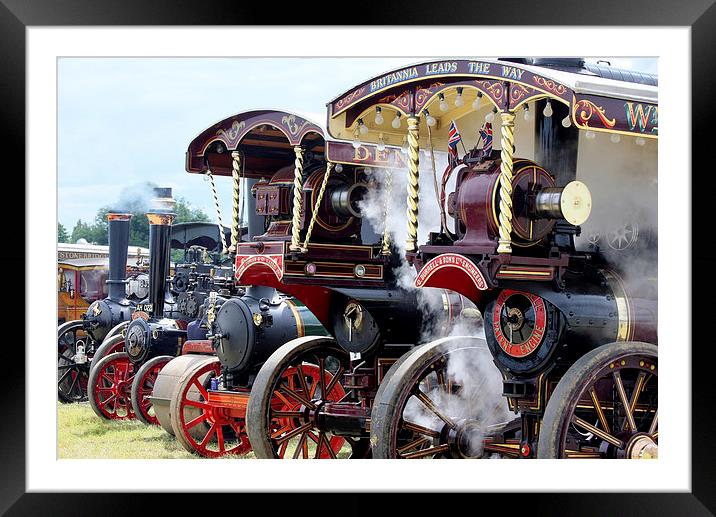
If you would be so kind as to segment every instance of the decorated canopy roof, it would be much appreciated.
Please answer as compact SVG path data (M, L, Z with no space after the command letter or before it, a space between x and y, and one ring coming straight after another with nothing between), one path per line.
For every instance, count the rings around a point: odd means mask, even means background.
M322 154L324 150L323 129L313 122L301 116L284 111L272 110L255 110L240 113L222 120L203 131L190 142L186 155L186 170L191 173L203 173L210 169L215 175L231 175L232 167L231 151L238 151L242 154L243 175L247 177L261 177L274 171L292 161L295 154L293 148L300 145L309 151Z
M579 73L503 60L463 60L457 59L418 63L388 72L363 82L340 95L328 103L328 135L334 139L351 140L358 136L361 142L400 146L404 140L406 132L406 117L414 114L425 120L428 114L437 120L430 133L434 144L446 146L448 129L451 120L469 119L468 115L478 110L486 114L491 110L498 112L517 111L533 100L546 99L568 106L572 123L580 129L658 138L658 88L649 79L636 82L604 77L585 69ZM427 144L427 132L421 131L421 148ZM381 111L382 125L376 122L377 108ZM360 125L365 125L369 131L360 132ZM624 75L610 74L616 78Z

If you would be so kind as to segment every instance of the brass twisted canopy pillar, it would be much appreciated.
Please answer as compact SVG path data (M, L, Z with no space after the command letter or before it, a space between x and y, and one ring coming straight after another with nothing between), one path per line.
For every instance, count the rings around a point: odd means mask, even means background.
M382 244L381 255L388 256L391 254L390 243L389 224L388 226L389 214L388 209L392 191L392 170L387 168L386 173L384 214L384 228Z
M501 161L500 170L499 235L498 253L512 253L511 243L512 221L512 192L514 137L514 123L515 115L511 112L503 112L501 115L502 122L501 127Z
M311 220L307 230L305 240L302 249L303 254L308 251L307 248L318 213L328 182L332 170L335 164L328 162L326 166L326 169L322 183L315 202L315 206L313 207Z
M419 145L418 141L419 137L419 120L417 116L412 115L407 119L408 129L407 139L408 143L408 170L407 205L407 211L408 237L406 241L406 252L416 252L417 250L418 215L419 193Z
M213 174L209 168L206 173L210 181L217 219L220 240L222 245L222 254L228 254L228 249L225 237L224 229L221 215L219 202L218 195Z
M300 235L300 224L302 208L302 190L304 150L301 146L294 147L295 157L294 182L293 210L292 217L292 237L289 249L295 252L301 252Z
M232 151L232 167L233 189L232 212L233 216L231 232L231 244L229 250L232 254L236 252L239 239L239 217L240 181L240 168L241 166L240 155L238 151Z

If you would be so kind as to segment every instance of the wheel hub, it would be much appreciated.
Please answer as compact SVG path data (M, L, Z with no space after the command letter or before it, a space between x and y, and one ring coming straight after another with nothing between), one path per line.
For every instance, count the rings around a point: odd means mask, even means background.
M634 436L633 436L627 445L626 450L626 457L630 459L658 459L658 444L654 441L652 437L646 434L639 434Z
M481 424L477 420L471 419L466 419L457 422L456 427L452 428L446 424L441 432L441 436L445 439L450 446L451 450L461 457L466 458L477 458L481 457L484 449L484 443L485 432Z

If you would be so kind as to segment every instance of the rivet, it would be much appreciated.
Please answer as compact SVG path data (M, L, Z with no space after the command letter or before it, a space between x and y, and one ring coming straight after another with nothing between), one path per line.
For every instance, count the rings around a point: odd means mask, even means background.
M621 362L622 367L623 366L625 365L625 361L623 359Z
M642 367L643 367L645 363L643 362L645 361L640 361L639 365Z
M610 368L613 369L614 367L614 363L612 363L611 365L610 363Z
M653 366L652 364L650 367L651 370L654 370L655 368L654 364Z

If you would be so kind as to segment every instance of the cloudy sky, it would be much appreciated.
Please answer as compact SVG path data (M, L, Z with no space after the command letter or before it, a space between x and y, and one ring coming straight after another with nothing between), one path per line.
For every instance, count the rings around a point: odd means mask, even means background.
M233 114L250 109L271 108L303 113L321 124L325 124L325 104L334 97L372 76L421 60L421 58L60 58L58 68L58 219L70 232L78 220L92 221L99 207L114 204L123 188L148 181L173 188L175 197L183 197L195 207L202 208L213 220L214 212L208 183L184 170L185 151L193 137L216 122ZM656 59L607 59L615 66L657 73ZM230 185L225 177L217 180L225 212L230 209Z

